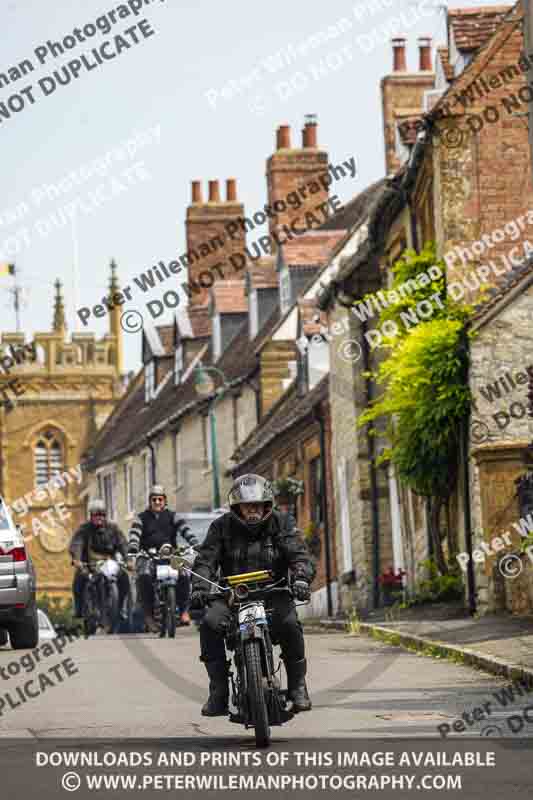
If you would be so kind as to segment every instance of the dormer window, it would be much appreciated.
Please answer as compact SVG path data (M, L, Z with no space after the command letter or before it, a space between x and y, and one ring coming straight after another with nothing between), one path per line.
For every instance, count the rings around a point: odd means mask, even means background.
M153 359L145 365L145 402L148 403L154 398L155 392L155 363Z
M183 370L183 348L181 344L175 348L174 369L174 383L176 386L180 384L181 380L181 374Z
M290 277L288 268L284 265L280 271L279 285L280 289L280 310L282 315L286 313L289 309L291 304Z

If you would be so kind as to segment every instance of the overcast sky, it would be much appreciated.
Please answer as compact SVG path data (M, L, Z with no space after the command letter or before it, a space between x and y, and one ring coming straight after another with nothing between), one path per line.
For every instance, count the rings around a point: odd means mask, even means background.
M108 34L100 32L54 58L46 42L57 42L122 4L97 0L0 0L2 39L0 73L12 76L8 85L0 85L0 106L11 98L11 118L0 117L0 255L16 263L27 296L21 324L28 337L51 327L54 279L64 281L69 330L92 330L99 336L107 331L108 316L82 327L73 310L100 302L107 288L110 257L116 258L122 286L156 262L176 259L185 249L184 221L192 179L202 179L206 196L208 179L237 177L239 199L251 214L266 202L265 161L274 149L275 130L281 123L292 126L293 143L299 143L305 113L318 115L318 140L334 164L354 155L359 169L357 179L337 182L337 194L345 202L384 174L384 159L379 80L392 69L390 35L402 33L408 37L408 68L417 69L417 36L431 35L435 44L445 42L444 13L436 0L341 0L320 4L271 0L267 3L166 0L146 0L141 13L118 19ZM81 68L78 78L47 95L53 72L84 53L93 69ZM115 52L114 35L122 34L131 47L99 65L90 51L108 39L107 56ZM4 303L2 330L15 330L15 318L9 293L12 278L1 277ZM140 366L140 334L124 334L127 370ZM128 307L141 311L149 325L145 302L159 297L173 285L170 280L141 300L138 292ZM330 39L298 56L297 47L316 34ZM19 79L9 69L28 58L35 69ZM101 177L81 169L110 154ZM76 254L79 267L78 304L73 281ZM451 1L449 7L499 4ZM74 225L69 222L66 207L76 210ZM54 190L59 183L74 171L76 176ZM20 92L30 85L33 101ZM170 320L170 311L156 323ZM137 24L132 34L122 33Z

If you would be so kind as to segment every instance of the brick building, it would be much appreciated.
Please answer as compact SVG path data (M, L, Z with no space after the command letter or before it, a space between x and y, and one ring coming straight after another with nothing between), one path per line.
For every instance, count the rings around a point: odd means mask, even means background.
M479 335L471 341L471 388L475 398L480 386L505 371L522 370L533 340L526 320L531 317L528 256L533 252L530 242L531 168L528 146L526 64L521 55L524 46L521 3L513 7L457 10L448 14L448 47L438 49L434 83L418 100L421 82L412 81L413 93L407 100L401 74L397 86L404 93L396 99L393 81L382 81L387 170L399 166L395 175L385 182L361 229L354 255L342 262L320 300L320 307L329 311L331 320L347 321L351 339L360 344L364 362L364 336L376 323L376 318L363 321L341 309L370 292L391 286L390 268L406 246L417 250L431 239L446 262L448 290L458 299L481 302L481 285L490 284L489 303L482 304L472 327ZM505 432L491 429L485 442L470 441L466 458L460 457L458 487L448 503L447 528L457 535L460 549L469 550L496 535L498 524L519 516L514 481L524 466L530 425L525 419L508 425ZM383 516L378 502L379 517L392 541L392 566L407 568L408 588L413 592L418 578L425 576L419 564L431 554L425 503L397 483L389 470L388 480L376 469L377 494L391 510ZM465 578L465 602L483 611L514 604L512 582L505 582L505 600L491 561L485 566L477 563L473 574ZM375 394L376 388L370 383L360 405L357 399L364 386L363 368L356 364L353 377L356 394L351 419L356 418ZM356 602L364 609L370 605L363 586L355 589ZM332 405L333 430L347 415L346 405L337 411ZM394 41L396 70L405 63L401 42ZM332 356L332 369L347 370L337 355ZM375 368L381 353L369 350L369 363ZM361 495L363 481L356 474L354 488ZM357 434L357 447L365 448L363 432ZM420 64L428 67L427 54L421 48ZM360 536L367 537L369 523L363 523ZM525 609L524 598L514 606ZM377 437L374 456L382 444Z

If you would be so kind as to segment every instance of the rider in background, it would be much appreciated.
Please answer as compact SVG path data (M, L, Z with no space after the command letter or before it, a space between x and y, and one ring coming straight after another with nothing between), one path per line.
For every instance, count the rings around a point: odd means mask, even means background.
M272 570L275 581L287 576L289 568L293 575L293 593L297 600L308 600L310 596L310 585L315 575L315 566L300 533L295 527L293 516L273 511L272 485L259 475L249 474L237 478L228 496L230 511L212 522L195 562L191 608L202 608L208 601L209 586L202 578L215 581L219 567L223 577L260 570ZM210 682L209 697L201 712L205 716L227 715L229 698L228 673L224 640L231 620L231 612L225 599L218 597L211 602L200 628L201 661L205 663ZM306 711L312 708L305 681L306 667L304 636L294 603L288 592L279 592L269 597L273 609L272 636L280 643L287 673L288 695L293 704L293 711Z
M76 570L72 587L76 617L83 617L82 601L84 588L88 578L83 569L83 564L97 561L109 556L115 558L118 552L125 560L127 556L127 547L125 538L118 526L107 521L107 513L104 501L97 498L89 501L88 506L89 520L81 525L74 534L69 547L72 563ZM122 569L118 578L119 600L119 608L122 608L123 602L129 591L129 580L126 572Z
M166 508L166 494L163 486L153 485L149 494L149 507L135 517L129 532L128 553L137 554L140 549L146 551L152 548L158 549L164 544L169 544L176 549L178 535L182 536L190 546L197 547L198 541L184 521L177 513ZM150 559L139 557L136 561L138 595L144 611L145 623L151 632L157 632L158 628L153 617L154 595ZM190 578L188 574L181 573L177 583L176 592L181 610L181 624L190 624L190 616L188 612L190 596Z

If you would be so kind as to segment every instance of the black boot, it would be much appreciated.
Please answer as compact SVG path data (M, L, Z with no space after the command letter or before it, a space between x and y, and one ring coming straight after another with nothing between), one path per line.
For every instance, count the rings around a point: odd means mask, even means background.
M229 687L228 684L228 668L226 660L222 661L204 661L210 681L209 696L207 701L203 706L201 712L202 716L223 716L228 714Z
M288 698L293 704L292 709L295 713L305 711L311 710L312 704L308 694L305 678L307 665L305 658L298 661L285 661L285 665L287 673L288 690L287 693Z

